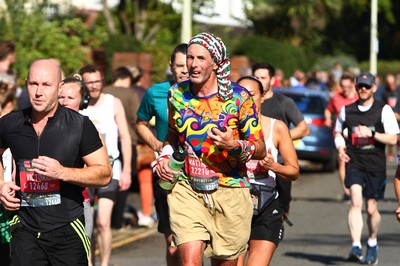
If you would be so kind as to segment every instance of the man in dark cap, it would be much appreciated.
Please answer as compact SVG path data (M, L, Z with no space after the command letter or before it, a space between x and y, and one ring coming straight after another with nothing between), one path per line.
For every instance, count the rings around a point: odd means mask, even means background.
M336 134L335 139L335 143L338 150L339 160L346 162L345 186L350 189L351 203L348 215L348 222L350 233L352 240L352 248L350 253L349 260L362 262L366 264L377 264L378 260L378 255L377 234L381 221L381 217L378 208L378 200L383 200L386 182L386 163L385 144L396 144L399 128L395 116L390 106L380 101L374 100L373 94L377 89L375 82L375 76L369 72L363 72L356 79L356 89L359 99L354 103L343 107L340 112L336 122L335 130ZM363 198L364 196L366 201L367 222L369 234L366 254L363 258L361 239L363 224L362 210ZM347 128L349 137L345 140L341 134L345 128Z
M202 33L195 36L189 41L186 61L190 79L171 86L168 96L168 122L169 127L161 154L154 168L158 176L165 180L171 180L173 176L169 167L169 159L174 149L183 149L187 151L187 155L184 168L180 172L178 180L168 195L168 203L170 210L170 220L174 243L178 249L180 265L202 265L203 252L212 260L212 265L236 265L238 257L246 252L247 244L250 234L250 225L253 212L253 207L250 199L249 182L246 173L246 162L251 159L264 159L266 152L263 135L256 108L249 92L229 79L230 67L230 60L224 44L221 39L210 33Z

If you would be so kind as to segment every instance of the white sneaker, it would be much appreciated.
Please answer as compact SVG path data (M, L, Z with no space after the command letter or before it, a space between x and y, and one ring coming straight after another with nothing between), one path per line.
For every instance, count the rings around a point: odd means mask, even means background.
M150 216L146 216L140 215L138 219L138 225L144 227L152 228L154 224L154 221L152 217Z

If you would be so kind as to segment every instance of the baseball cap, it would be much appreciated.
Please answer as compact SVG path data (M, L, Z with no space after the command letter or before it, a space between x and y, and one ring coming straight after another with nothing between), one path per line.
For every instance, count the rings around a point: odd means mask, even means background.
M369 72L363 72L359 74L356 79L356 86L363 84L369 86L373 86L375 83L375 76Z

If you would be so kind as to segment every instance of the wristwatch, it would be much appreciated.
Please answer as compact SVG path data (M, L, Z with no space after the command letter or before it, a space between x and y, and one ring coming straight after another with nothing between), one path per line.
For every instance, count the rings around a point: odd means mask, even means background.
M374 132L376 131L371 129L371 137L374 138L376 132Z

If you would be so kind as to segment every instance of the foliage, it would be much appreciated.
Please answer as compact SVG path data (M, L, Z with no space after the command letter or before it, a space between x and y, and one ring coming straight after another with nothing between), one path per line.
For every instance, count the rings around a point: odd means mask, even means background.
M338 15L341 9L342 1L338 0L308 0L304 1L296 0L246 0L247 4L246 13L248 17L253 23L256 29L256 33L283 40L289 40L293 45L305 47L311 49L317 46L323 41L324 37L320 32L324 29L327 22L330 18Z
M326 39L321 45L319 52L332 54L343 53L354 55L359 60L368 60L370 52L370 1L364 0L353 0L344 3L341 16L330 20L325 31ZM395 17L395 24L391 23L393 14L400 14L400 2L397 0L380 0L378 4L378 17L379 51L379 58L386 60L400 59L400 39L397 37L400 31L400 16Z
M295 69L300 69L304 71L309 71L314 63L315 55L306 51L302 48L294 47L290 43L263 37L253 36L244 38L231 49L231 55L236 54L247 55L253 63L262 62L267 62L273 65L274 67L282 69L286 73L293 73Z
M400 73L400 60L379 60L378 63L378 75L382 78L383 78L388 74L393 74L395 75ZM369 71L369 61L364 61L360 62L359 67L360 71Z
M340 0L246 0L246 14L253 23L256 34L261 34L275 39L288 40L293 44L321 54L330 54L345 53L354 55L357 59L365 60L369 55L370 17L370 0L350 0L346 1ZM398 37L399 31L400 17L395 14L400 14L400 2L396 0L378 0L378 27L381 50L383 54L383 58L388 59L392 56L400 57L400 42Z
M129 36L121 34L115 34L117 35L110 36L110 41L105 43L103 46L105 52L106 60L106 80L109 81L111 80L111 71L112 73L111 65L113 58L114 53L117 52L135 52L135 53L143 51L143 48L141 43L133 36Z
M26 4L27 0L5 0L6 7L0 14L0 23L2 26L0 32L3 40L13 40L16 44L16 50L17 56L15 68L19 74L19 84L22 85L27 75L29 64L34 60L41 58L55 58L59 60L65 74L69 75L77 71L82 64L89 62L86 50L82 48L82 45L89 45L97 47L107 39L107 33L99 29L87 30L83 22L77 18L50 20L44 16L43 6L37 5L27 9Z
M134 1L121 0L117 8L114 13L118 19L118 31L123 34L130 35L134 35L136 39L142 42L151 43L153 44L157 42L156 36L161 29L165 30L167 29L174 33L174 36L179 37L180 22L181 16L173 9L171 4L167 4L161 1L153 0L132 0ZM175 41L179 41L177 38Z
M166 80L167 75L168 63L170 59L170 55L172 50L174 49L175 45L163 44L160 44L156 45L149 45L145 47L144 51L152 54L152 61L153 65L152 72L152 78L154 82L158 82Z

